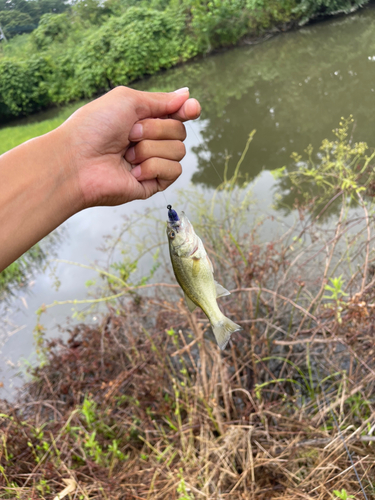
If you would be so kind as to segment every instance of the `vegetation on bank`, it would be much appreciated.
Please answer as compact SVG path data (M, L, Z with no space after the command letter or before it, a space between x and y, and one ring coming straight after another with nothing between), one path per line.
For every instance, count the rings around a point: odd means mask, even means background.
M11 264L4 270L0 274L0 300L6 300L9 295L12 294L15 287L19 287L26 286L29 274L31 268L36 268L43 262L45 255L39 244L37 244L16 261Z
M46 13L40 18L38 27L29 35L25 34L15 37L7 44L2 41L0 45L3 54L0 58L0 121L32 113L47 107L94 95L170 67L218 48L234 45L245 36L258 36L263 33L302 23L318 15L328 15L342 10L349 11L366 3L366 0L244 0L207 1L193 0L108 0L104 3L97 0L80 0L61 13ZM27 4L35 4L43 0L29 0ZM3 14L0 10L0 25Z
M282 169L276 173L281 190L295 195L296 223L266 243L262 238L264 219L248 224L248 211L253 201L251 189L241 178L240 162L235 169L233 178L225 178L210 201L196 191L184 192L188 212L214 264L217 279L233 292L231 296L219 300L226 314L244 327L234 335L229 349L221 353L210 334L206 317L199 311L190 314L182 299L177 298L178 285L135 280L136 259L131 263L127 257L97 271L101 289L100 300L109 306L98 327L83 324L71 330L67 343L57 340L43 345L43 328L38 326L38 341L46 362L32 372L34 378L17 404L2 402L0 418L0 498L49 499L60 493L82 499L173 499L177 500L267 498L301 499L372 498L374 494L375 369L373 324L375 312L374 241L374 156L364 143L353 144L348 133L351 120L343 120L331 141L324 141L317 155L308 147L305 154L293 156L300 169ZM315 189L317 182L324 193L323 206ZM164 275L171 272L168 263Z
M69 6L66 0L0 0L0 26L2 29L2 33L5 38L9 39L18 35L30 32L37 28L41 18L46 14L56 14L64 12Z

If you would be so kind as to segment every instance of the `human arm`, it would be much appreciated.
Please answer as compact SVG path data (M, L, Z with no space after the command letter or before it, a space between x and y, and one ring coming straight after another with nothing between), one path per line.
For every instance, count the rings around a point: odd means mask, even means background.
M43 136L31 140L0 156L0 270L3 269L38 241L74 214L91 206L120 204L136 199L144 199L169 186L181 173L180 161L185 153L183 143L185 132L182 121L198 117L200 113L199 102L189 98L188 91L167 94L141 92L123 87L119 87L100 98L82 107L57 129ZM144 133L140 136L135 136L141 125Z

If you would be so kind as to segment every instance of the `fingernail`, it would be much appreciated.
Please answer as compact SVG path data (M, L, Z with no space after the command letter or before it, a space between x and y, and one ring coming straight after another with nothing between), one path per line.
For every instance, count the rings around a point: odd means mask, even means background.
M181 94L189 92L189 87L185 87L178 89L174 91L174 93L179 94Z
M129 135L129 139L132 140L138 140L142 138L143 136L143 126L140 124L135 124L132 129Z
M140 165L135 166L131 171L131 174L136 178L140 177L141 173L141 169Z
M127 151L126 157L129 162L132 162L135 158L136 154L135 156L135 149L136 148L132 147Z

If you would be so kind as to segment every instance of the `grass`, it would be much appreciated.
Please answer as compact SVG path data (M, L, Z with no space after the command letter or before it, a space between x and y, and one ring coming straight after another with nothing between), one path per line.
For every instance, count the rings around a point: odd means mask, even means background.
M101 299L122 292L117 299L107 299L108 309L99 326L81 324L70 331L68 341L56 340L47 345L47 363L33 370L33 380L25 389L23 398L13 404L3 401L0 410L0 498L49 499L60 493L78 499L262 499L296 499L373 498L375 494L374 475L375 386L374 337L375 294L372 201L332 215L330 225L318 223L309 199L299 203L295 224L269 242L262 241L263 223L248 226L247 212L252 202L251 192L236 169L236 178L223 183L217 190L214 208L204 195L184 193L190 200L186 210L214 263L216 279L232 291L231 296L219 300L226 314L244 327L234 334L228 350L221 353L210 334L207 320L201 312L189 313L175 283L131 282L133 272L125 273L122 264L98 271L102 284ZM354 264L353 273L348 272L348 259ZM350 141L345 137L341 140L350 146Z
M63 123L70 115L85 103L81 101L68 106L64 106L61 110L55 110L44 113L38 114L38 121L34 120L31 118L22 121L9 126L0 127L0 154L4 153L26 141L33 138L47 133L53 130Z

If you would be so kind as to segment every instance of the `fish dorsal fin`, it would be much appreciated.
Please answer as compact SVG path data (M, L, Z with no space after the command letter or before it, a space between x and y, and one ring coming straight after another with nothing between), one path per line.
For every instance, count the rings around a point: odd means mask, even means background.
M216 297L218 298L224 296L230 295L230 292L221 285L215 281L216 291Z
M206 258L210 268L211 272L214 273L214 270L213 265L208 255L206 253Z
M184 293L186 303L187 303L188 308L190 312L193 312L196 307L197 307L195 303L185 294Z

